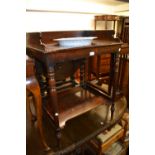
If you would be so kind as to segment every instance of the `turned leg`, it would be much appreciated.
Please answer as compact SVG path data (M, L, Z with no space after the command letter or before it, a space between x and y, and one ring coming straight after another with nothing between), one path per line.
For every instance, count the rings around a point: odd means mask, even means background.
M102 83L100 77L100 72L101 60L101 56L99 54L97 57L97 75L98 85L102 85Z
M85 72L85 65L83 61L80 65L80 85L83 86L84 86L85 78L84 80Z
M88 74L88 81L91 81L91 76L92 64L92 57L89 57L88 60L87 70Z
M121 91L123 87L123 83L125 72L126 67L127 63L126 64L127 60L127 54L121 54L123 55L122 60L122 67L121 72L122 70L120 78L119 88Z
M114 105L115 107L114 100L111 105L111 121L113 118L115 109Z
M72 87L75 87L76 84L75 79L75 75L74 74L70 76L72 84ZM75 65L74 60L73 62L72 60L73 70L75 70Z
M112 86L113 82L112 84L114 77L114 66L115 68L114 63L115 57L114 59L114 55L112 52L110 62L110 74L108 88L108 94L111 95L112 90Z
M119 62L119 51L118 51L114 53L112 53L112 59L114 60L112 60L114 63L114 71L113 69L114 73L113 80L112 82L113 86L112 98L111 113L111 119L113 119L113 117L115 109L116 94L116 93L118 86L118 82L117 84L118 80L118 76Z
M51 100L50 104L52 105L50 105L53 109L54 120L56 127L56 132L57 144L59 148L60 146L61 134L61 130L59 124L59 112L57 98L56 83L55 79L55 75L54 66L53 65L49 66L51 65L47 66L48 70L47 69L48 82L49 90L50 102Z
M110 67L110 75L109 84L108 91L109 95L112 95L112 99L111 110L111 121L113 119L114 109L115 111L114 102L114 94L115 94L114 90L115 92L114 87L114 82L115 78L114 80L115 74L114 75L115 71L115 54L113 53L111 54ZM113 86L113 93L112 90L112 84Z

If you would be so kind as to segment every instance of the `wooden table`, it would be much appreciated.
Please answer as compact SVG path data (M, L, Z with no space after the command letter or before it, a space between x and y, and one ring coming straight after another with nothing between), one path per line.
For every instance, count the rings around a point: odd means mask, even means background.
M51 32L29 33L27 35L27 54L32 57L43 66L46 71L45 75L47 79L47 86L49 94L47 104L48 106L45 107L47 113L54 122L56 127L57 137L59 140L61 136L60 130L65 124L69 120L90 110L98 106L102 103L112 103L111 110L113 116L114 109L115 93L117 85L116 80L117 82L118 66L118 61L119 57L118 56L120 47L122 43L117 39L113 39L114 31L112 30L105 31L65 31ZM55 69L55 65L58 63L65 62L70 61L74 62L76 61L80 61L81 77L79 90L78 88L69 94L68 97L75 92L79 92L83 91L85 95L84 100L85 102L80 101L81 104L83 102L83 105L77 104L72 104L70 110L62 108L62 111L60 106L65 104L58 104L61 99L58 98L58 94L56 88ZM88 82L89 76L89 65L87 66L85 65L90 63L88 57L96 55L106 54L107 53L111 54L113 64L111 70L111 84L109 92L109 96L105 94L100 90L95 87ZM88 46L70 48L60 47L53 39L68 37L74 37L77 36L94 36L98 39L93 40L92 44ZM93 94L94 98L89 97ZM65 99L65 103L68 101ZM88 70L88 72L85 71Z

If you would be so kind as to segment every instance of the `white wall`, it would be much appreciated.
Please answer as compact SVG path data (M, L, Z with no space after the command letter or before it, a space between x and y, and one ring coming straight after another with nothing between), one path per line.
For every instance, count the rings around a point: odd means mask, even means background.
M98 3L95 1L77 0L27 0L26 4L26 9L33 10L43 10L58 11L62 12L63 11L75 12L92 13L99 13L97 14L109 13L113 12L113 8L111 6L99 3Z
M129 4L121 4L123 5L118 5L118 6L114 8L114 12L116 15L129 16Z
M94 17L95 15L104 14L116 14L115 11L116 10L118 14L118 10L114 7L102 4L99 4L95 2L90 2L79 0L27 0L27 4L26 9L27 7L26 16L26 32L48 31L71 30L93 30L94 28ZM101 24L99 22L99 26L98 29L100 29Z
M67 13L63 13L45 12L27 12L26 15L27 22L26 28L27 32L40 31L49 31L66 30L92 30L94 27L93 23L94 17L94 15L90 14L83 14Z

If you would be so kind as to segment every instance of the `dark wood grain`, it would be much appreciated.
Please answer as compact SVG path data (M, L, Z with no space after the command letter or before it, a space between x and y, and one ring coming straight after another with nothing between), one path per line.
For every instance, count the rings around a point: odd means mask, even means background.
M114 55L115 55L119 52L118 49L122 46L120 40L113 37L114 31L68 31L64 32L60 31L61 32L50 32L30 33L26 35L28 35L27 44L27 54L34 58L42 64L45 68L46 72L44 75L47 79L48 89L48 106L45 108L46 112L50 117L54 123L56 127L56 132L57 138L59 143L61 136L60 130L66 123L68 121L74 117L76 117L98 106L107 102L107 98L101 93L95 89L93 93L94 98L90 99L89 95L91 96L88 90L83 91L83 93L77 98L74 93L66 93L62 92L67 96L61 96L61 94L57 92L56 85L56 81L57 81L56 77L61 77L56 75L56 70L58 64L63 64L67 62L73 62L70 64L74 66L71 70L75 70L67 74L69 72L64 72L64 77L69 76L74 73L76 69L80 67L81 73L81 83L80 87L83 89L88 89L86 87L89 83L86 84L88 78L88 74L86 73L87 69L88 58L90 57L90 52L94 51L94 55L99 55L108 53ZM70 48L61 47L52 39L67 37L72 37L75 36L95 36L98 38L93 41L91 45L87 46ZM113 70L113 75L112 82L114 92L116 89L116 84L115 84L117 76L115 68L115 64ZM117 65L117 58L118 57L114 56L114 61ZM109 104L112 99L114 105L113 97L109 100ZM37 41L33 41L34 38ZM60 68L61 71L64 68ZM65 68L66 71L69 68ZM71 89L72 91L75 89Z
M26 63L26 89L28 92L29 95L31 92L33 99L34 97L34 102L36 106L37 125L39 130L40 135L42 143L44 147L44 148L46 151L50 149L45 140L43 131L42 122L42 102L40 89L39 84L35 76L34 63L34 61L27 56ZM28 101L27 104L30 104ZM28 95L27 97L29 98ZM31 106L26 106L29 107ZM31 109L26 109L29 110Z
M122 23L121 36L120 35L121 40L125 43L128 43L129 45L129 17L122 17Z

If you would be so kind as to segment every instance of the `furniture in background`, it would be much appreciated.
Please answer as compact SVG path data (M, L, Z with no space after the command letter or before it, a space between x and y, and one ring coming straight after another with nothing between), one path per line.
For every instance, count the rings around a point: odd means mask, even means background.
M26 101L27 106L27 110L30 115L31 122L37 120L37 124L41 140L42 144L43 144L44 148L46 151L50 149L45 140L44 134L43 134L42 117L42 100L40 91L40 87L38 82L35 76L35 73L34 62L30 57L26 56L26 97L27 103ZM36 112L36 116L33 115L31 109L31 105L29 105L33 102L35 104Z
M129 45L127 44L122 44L120 49L119 56L119 65L118 74L117 87L118 85L116 92L117 94L121 94L125 95L128 101L129 101ZM94 58L94 57L90 59L91 65L91 73L96 76L94 76L93 79L97 79L97 85L100 86L109 84L110 85L111 78L110 67L112 63L108 56L108 58L103 56L102 59L100 58L97 59L97 57ZM105 69L107 69L108 67L109 72L107 73ZM107 61L103 61L107 59L108 59ZM108 63L106 62L108 61Z
M130 18L126 17L111 15L102 15L98 16L95 16L95 21L94 19L95 27L96 30L97 26L97 21L102 21L103 28L109 29L107 23L107 21L114 21L113 28L116 32L115 32L119 37L124 44L121 47L121 49L119 57L120 64L119 67L119 76L118 80L119 90L120 90L124 93L128 100L129 100L129 72L128 74L129 67L128 63L129 45L129 19ZM111 80L109 79L110 75L111 58L110 54L106 54L108 55L93 56L95 57L90 58L91 66L91 72L93 76L94 79L97 79L98 83L100 86L108 84ZM117 25L116 23L117 20Z
M47 114L52 121L56 128L56 135L58 142L58 146L60 146L61 131L65 126L66 122L101 105L106 104L106 103L111 104L111 118L113 118L114 110L114 104L116 100L116 96L118 71L119 50L121 46L121 42L117 39L113 38L114 32L113 30L105 31L65 31L51 32L29 33L27 35L27 54L35 59L36 63L38 67L36 69L42 92L44 101L44 107ZM90 71L89 58L92 56L107 54L108 52L111 56L111 72L110 84L108 93L105 92L90 81ZM92 36L98 38L93 40L91 45L86 46L74 47L61 47L54 39L60 38L71 37L89 37ZM80 68L80 83L78 86L74 81L74 77L71 78L72 84L73 87L62 91L57 90L57 82L60 81L58 77L62 77L57 74L60 70L60 74L63 70L66 73L61 75L65 75L65 80L67 76L71 77L76 72L77 68ZM61 67L66 63L72 63L69 75L65 68ZM40 77L44 77L43 81Z
M120 17L116 15L98 15L100 16L95 16L94 27L95 30L97 30L97 25L98 21L102 21L103 22L102 26L103 24L102 30L105 29L105 30L109 30L110 28L108 26L108 21L111 21L113 23L113 27L112 30L115 30L116 28L116 22L120 20Z
M107 83L109 82L110 66L110 58L111 60L110 54L105 54L107 55L102 55L96 56L91 59L92 67L91 73L92 72L95 77L96 75L96 77L99 82L99 84L102 84L102 82ZM97 29L97 27L99 23L99 21L101 22L100 25L100 29L105 30L103 29L107 30L111 29L115 31L115 35L117 36L116 32L117 26L117 22L120 21L120 17L116 15L98 15L100 16L95 16L94 23L94 27L96 31ZM110 23L114 25L112 25L114 27L110 27L112 26L107 24L109 23L107 22L112 22Z
M121 45L121 49L119 57L120 57L119 62L119 68L118 83L117 81L119 88L118 86L118 91L123 94L126 98L128 102L129 105L129 44L127 43L125 43Z
M123 42L124 43L128 43L129 45L129 17L122 17L121 16L122 20L121 33L120 38Z
M106 154L104 155L111 154L118 154L125 155L127 151L129 145L129 141L128 136L129 138L128 131L129 122L128 118L128 114L129 113L125 112L122 117L119 123L116 124L110 128L104 131L88 142L88 146L89 144L92 149L93 147L93 149L97 155L101 155Z
M123 41L122 50L120 57L120 66L122 66L122 69L124 73L124 75L120 81L121 81L120 83L121 89L126 97L128 102L128 107L129 105L129 17L123 16L122 15L120 25L120 29L118 33L119 33L119 38Z

